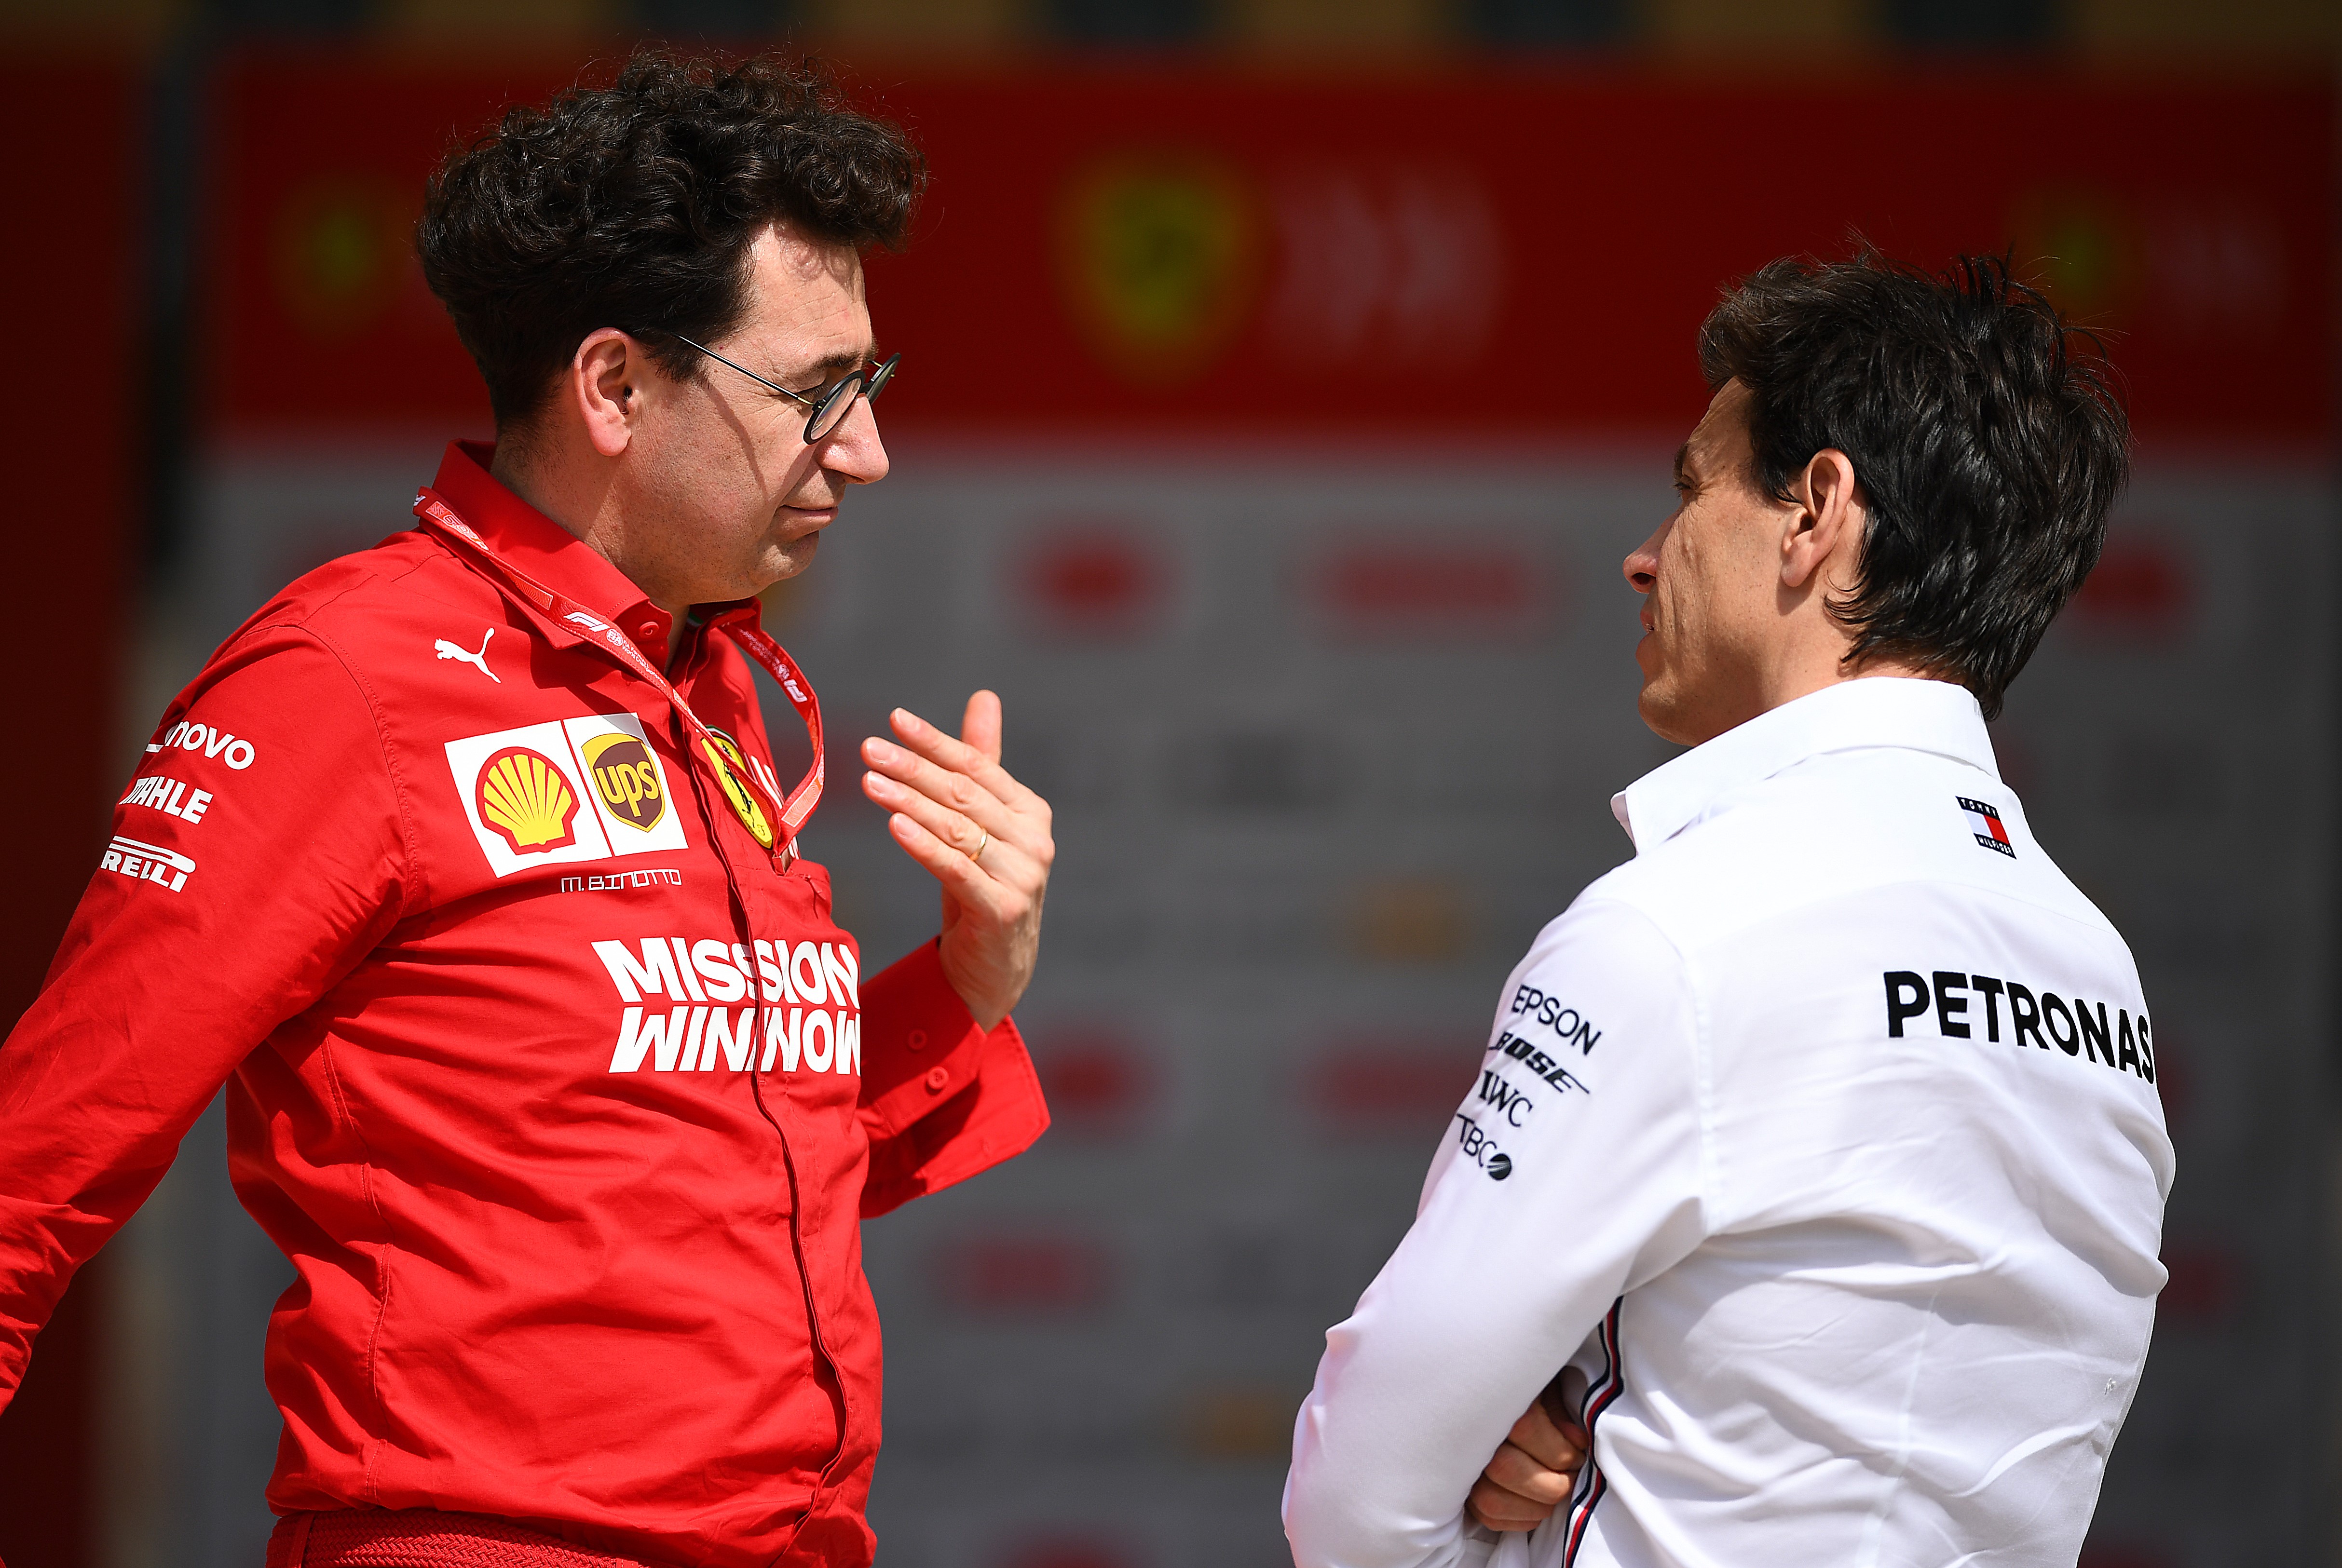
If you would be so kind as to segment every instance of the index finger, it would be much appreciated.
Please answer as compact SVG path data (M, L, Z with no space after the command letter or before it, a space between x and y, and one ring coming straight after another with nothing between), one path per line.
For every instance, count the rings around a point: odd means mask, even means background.
M1002 705L996 694L986 688L972 693L965 707L961 738L964 743L974 747L993 764L999 763L1002 747Z
M993 760L975 746L949 735L906 709L896 708L889 714L890 724L905 746L939 767L966 776L1013 810L1029 804L1036 796Z

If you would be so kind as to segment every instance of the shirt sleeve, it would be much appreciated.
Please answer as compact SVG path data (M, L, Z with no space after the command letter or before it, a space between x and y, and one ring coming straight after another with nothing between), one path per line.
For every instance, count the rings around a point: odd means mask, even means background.
M241 634L172 704L112 819L112 836L37 997L0 1047L0 1406L21 1381L34 1339L74 1274L134 1213L168 1167L186 1130L239 1063L281 1023L309 1006L377 942L397 918L410 875L403 818L371 708L351 671L321 640L299 628L265 627Z
M1518 1418L1624 1293L1677 1263L1701 1238L1705 1213L1696 1014L1681 955L1645 915L1616 901L1581 902L1544 931L1504 992L1482 1069L1435 1156L1414 1225L1346 1321L1330 1330L1314 1388L1297 1420L1284 1516L1297 1568L1442 1568L1485 1554L1485 1533L1469 1529L1464 1508L1470 1488Z
M1031 1145L1048 1126L1047 1112L1032 1063L1012 1018L986 1032L979 1028L943 972L936 942L928 942L864 984L861 1119L871 1147L861 1207L862 1217L871 1218L1003 1163Z

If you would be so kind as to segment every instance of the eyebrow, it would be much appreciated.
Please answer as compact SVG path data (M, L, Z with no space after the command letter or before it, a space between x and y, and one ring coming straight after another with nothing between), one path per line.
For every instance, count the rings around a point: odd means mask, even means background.
M842 351L829 355L791 372L755 373L771 386L788 386L792 381L806 375L818 375L822 378L814 390L827 385L838 375L855 370L877 357L877 345L875 341L866 345L863 352Z
M819 373L845 373L856 369L877 357L876 345L874 342L865 345L861 351L843 351L827 355L806 367L808 371Z

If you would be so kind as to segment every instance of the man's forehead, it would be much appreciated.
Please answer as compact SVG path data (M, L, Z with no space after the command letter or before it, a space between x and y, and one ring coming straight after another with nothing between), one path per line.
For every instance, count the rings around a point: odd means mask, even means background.
M771 227L758 236L753 247L749 308L742 336L760 342L767 352L814 365L852 367L875 347L865 296L860 256L851 246L818 245Z
M786 224L767 225L752 242L751 253L759 270L770 267L787 277L816 285L826 283L845 287L858 295L861 292L862 263L858 250L849 245L828 242L803 235Z
M1710 404L1677 455L1678 465L1699 466L1713 464L1719 457L1727 456L1746 439L1746 388L1736 379L1728 381L1712 395Z

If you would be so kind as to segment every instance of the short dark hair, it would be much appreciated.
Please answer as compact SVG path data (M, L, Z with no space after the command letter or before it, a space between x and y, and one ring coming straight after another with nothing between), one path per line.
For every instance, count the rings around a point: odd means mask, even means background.
M2130 429L2100 342L2067 325L2047 297L2012 276L2006 258L1964 256L1941 275L1891 262L1867 248L1849 262L1778 259L1736 284L1700 327L1701 368L1712 389L1736 379L1746 386L1755 484L1779 500L1818 451L1845 452L1869 505L1858 584L1830 608L1855 636L1847 662L1889 654L1967 686L1990 719L2052 621L2097 562L2108 511L2126 477Z
M776 220L820 244L900 248L927 175L924 158L896 126L847 107L830 75L817 64L766 55L731 63L644 47L605 86L573 86L543 106L513 106L493 130L451 153L431 181L415 237L425 275L483 375L500 431L532 415L585 336L606 326L642 335L661 366L680 376L691 374L695 356L672 334L711 342L736 325L746 309L749 248L757 232Z

